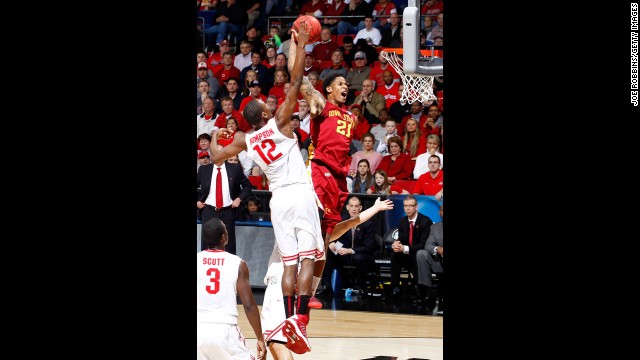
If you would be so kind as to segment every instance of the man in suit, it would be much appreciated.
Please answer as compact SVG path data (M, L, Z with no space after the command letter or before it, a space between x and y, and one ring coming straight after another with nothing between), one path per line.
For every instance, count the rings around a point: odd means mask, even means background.
M398 226L398 239L392 243L391 247L393 251L390 258L391 266L391 286L393 290L393 297L398 300L400 296L400 291L399 284L401 269L405 268L412 273L414 280L419 279L416 262L416 255L418 251L424 249L427 242L428 234L433 223L431 219L417 211L417 200L414 195L409 194L403 199L404 212L407 215L400 219Z
M375 224L371 219L350 229L337 239L329 243L329 249L332 251L327 252L327 261L323 273L324 283L329 285L333 269L337 269L344 284L350 284L355 288L364 288L366 279L367 270L375 266L375 255L379 248L378 244L375 239ZM359 216L362 210L361 200L353 194L347 201L346 207L349 215L346 219ZM356 269L356 283L350 283L349 275L344 268L345 265L353 265ZM337 242L341 243L343 247L337 248Z
M197 199L197 205L198 209L202 209L202 224L206 223L210 218L219 218L225 225L227 229L229 240L225 251L236 255L235 221L237 216L238 207L250 196L252 188L252 184L244 174L242 166L238 163L230 163L223 161L217 163L200 166L197 173L197 186L201 187L201 191ZM220 194L216 192L217 188L216 181L218 172L220 172L222 185ZM201 248L206 250L207 246L201 239Z
M443 222L439 221L431 226L429 235L425 247L416 253L416 259L418 271L418 282L419 294L424 298L420 299L425 302L428 308L431 309L435 306L435 297L433 293L432 273L438 274L439 280L439 295L442 300L443 280L443 255L444 251L443 244ZM443 205L440 205L439 215L443 219ZM442 309L441 303L438 307L439 313Z

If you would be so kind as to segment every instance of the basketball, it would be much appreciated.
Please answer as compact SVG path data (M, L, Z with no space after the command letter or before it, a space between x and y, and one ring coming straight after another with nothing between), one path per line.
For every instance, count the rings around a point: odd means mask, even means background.
M307 24L307 30L309 34L309 39L308 43L311 44L320 40L320 33L322 28L320 23L318 19L312 16L306 15L302 15L297 18L292 25L292 29L299 31L299 25L302 20L306 20ZM294 42L297 43L297 40Z

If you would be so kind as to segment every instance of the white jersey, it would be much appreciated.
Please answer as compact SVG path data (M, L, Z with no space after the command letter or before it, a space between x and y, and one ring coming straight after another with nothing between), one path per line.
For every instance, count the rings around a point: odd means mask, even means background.
M292 184L310 184L309 176L306 169L296 137L290 138L281 133L278 128L274 117L261 128L245 136L245 140L247 147L247 153L250 158L258 164L269 181L269 188L271 191Z
M197 322L207 322L231 324L237 324L237 283L240 263L242 259L236 255L227 252L222 250L205 250L197 253Z

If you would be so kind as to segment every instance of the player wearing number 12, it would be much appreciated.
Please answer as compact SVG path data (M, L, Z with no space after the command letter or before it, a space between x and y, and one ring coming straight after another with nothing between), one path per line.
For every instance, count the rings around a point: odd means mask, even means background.
M259 165L269 181L269 188L272 194L270 202L271 218L277 245L285 267L282 282L282 289L286 318L297 325L296 333L287 333L295 339L287 339L289 348L296 353L304 353L311 350L306 335L306 328L309 318L309 304L315 259L324 257L324 248L319 217L316 206L315 196L297 140L290 125L290 119L298 99L298 92L302 82L304 68L305 48L309 38L306 22L302 22L297 36L298 42L296 46L291 46L289 52L289 68L291 75L291 87L287 93L284 103L279 107L274 118L266 104L261 101L253 100L247 104L243 111L244 118L254 127L255 131L249 134L237 133L232 143L218 151L217 140L220 135L227 134L227 129L221 129L214 135L210 149L212 153L212 161L219 161L237 154L243 150L247 150L247 155ZM297 278L298 300L295 300L296 274ZM298 261L302 262L298 275Z

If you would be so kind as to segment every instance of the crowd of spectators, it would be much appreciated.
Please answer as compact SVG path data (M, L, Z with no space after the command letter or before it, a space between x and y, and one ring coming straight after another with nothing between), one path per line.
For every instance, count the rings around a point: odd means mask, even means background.
M197 127L196 141L197 155L197 170L202 166L212 166L207 150L215 131L220 128L249 133L253 130L242 115L243 108L253 99L264 101L274 114L282 103L288 90L290 76L287 66L288 47L292 38L286 18L272 25L269 19L282 15L309 14L318 17L322 25L320 41L307 46L304 75L324 95L322 83L330 74L339 73L347 80L349 91L346 105L360 120L353 132L350 169L346 169L349 190L355 194L404 194L431 195L443 202L443 98L444 76L435 77L433 93L439 96L437 100L423 103L418 101L404 104L399 102L404 86L398 73L379 52L384 47L401 48L403 39L401 16L406 3L401 0L334 0L330 1L318 0L250 0L241 2L236 0L197 1L199 16L204 12L214 12L213 21L197 25L206 45L198 51L196 61L197 93L196 109ZM424 0L420 2L421 22L421 47L443 45L443 0ZM309 107L301 96L296 111L292 116L292 123L305 162L313 148L309 135ZM254 189L268 189L268 183L257 165L242 156L237 156L245 175L250 179ZM268 204L253 197L241 207L238 220L249 219L249 211L268 211ZM349 205L351 210L363 210L357 198Z

